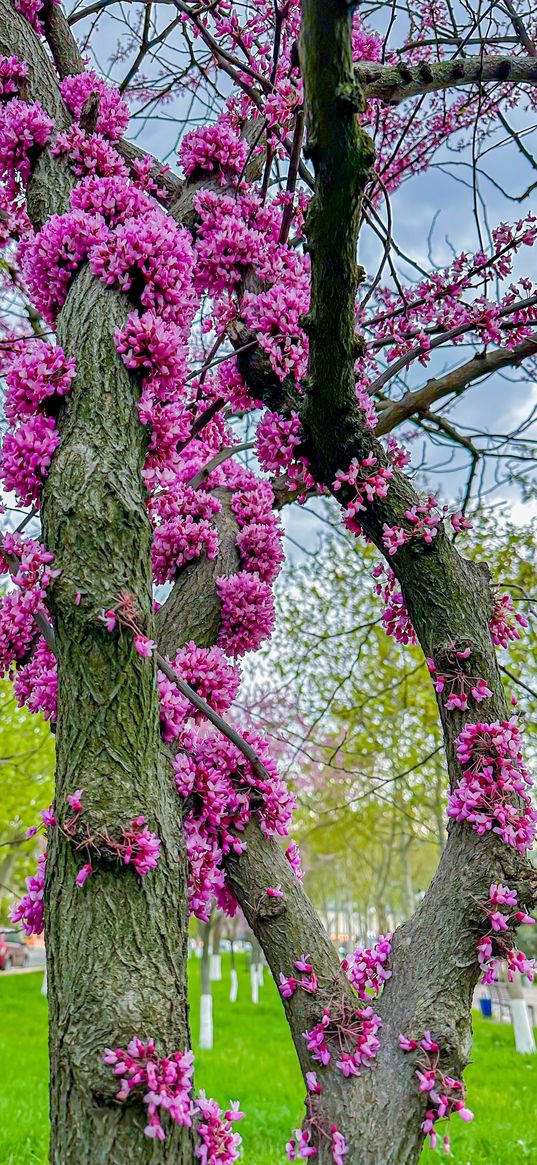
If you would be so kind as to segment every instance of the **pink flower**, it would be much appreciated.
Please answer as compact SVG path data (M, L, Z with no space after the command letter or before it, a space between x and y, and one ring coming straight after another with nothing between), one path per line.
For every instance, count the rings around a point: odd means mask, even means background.
M408 1052L415 1051L418 1047L418 1041L414 1039L410 1039L403 1034L399 1034L399 1045L403 1051Z
M289 977L284 976L280 971L279 980L279 990L283 998L287 999L292 997L297 987L297 979L291 976Z
M516 905L517 901L517 892L508 888L500 883L495 885L494 883L490 885L489 896L490 903L497 904Z
M134 638L134 648L139 655L144 658L150 658L157 645L154 641L141 634L137 634Z
M535 925L536 921L533 917L521 911L517 911L515 914L516 921L522 925Z
M280 899L286 897L280 886L275 887L270 887L266 889L266 893L268 897Z
M81 868L76 877L76 884L80 887L82 887L87 879L93 871L92 865L88 862Z
M489 919L493 931L498 932L502 930L506 932L509 928L509 924L505 915L501 911L496 911L490 914Z
M469 1109L461 1102L455 1106L457 1112L463 1121L467 1122L471 1122L474 1118L474 1113Z
M308 956L302 955L294 964L296 969L309 975L313 970L313 966L308 960Z
M424 1051L431 1052L435 1053L439 1051L439 1046L437 1042L433 1040L430 1031L426 1031L423 1036L420 1042L420 1046Z
M82 799L84 791L83 789L77 789L74 794L68 794L67 799L68 803L75 813L81 813L84 809Z
M344 1137L342 1133L338 1129L334 1124L331 1128L332 1144L332 1154L334 1165L345 1165L344 1159L347 1155L349 1150Z
M301 881L304 875L301 866L301 857L298 845L294 840L291 840L285 852L285 856L289 862L296 876Z

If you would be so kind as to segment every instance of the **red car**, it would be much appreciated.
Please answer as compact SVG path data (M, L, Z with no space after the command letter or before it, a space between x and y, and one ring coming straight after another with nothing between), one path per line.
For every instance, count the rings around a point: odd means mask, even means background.
M5 970L15 966L27 966L29 962L29 954L27 948L25 947L21 933L13 930L0 930L0 970Z

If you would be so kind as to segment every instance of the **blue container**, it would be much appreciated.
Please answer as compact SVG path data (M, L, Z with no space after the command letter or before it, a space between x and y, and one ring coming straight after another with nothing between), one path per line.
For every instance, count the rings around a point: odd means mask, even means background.
M486 1018L492 1018L492 1003L491 999L485 998L480 998L479 1003L480 1008L482 1016Z

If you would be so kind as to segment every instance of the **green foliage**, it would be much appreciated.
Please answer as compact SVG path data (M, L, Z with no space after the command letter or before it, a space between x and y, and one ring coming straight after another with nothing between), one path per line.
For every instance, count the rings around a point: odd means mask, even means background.
M225 1104L231 1099L240 1099L245 1118L238 1127L244 1139L244 1165L285 1165L285 1142L301 1115L304 1089L281 1005L275 988L267 974L257 1008L250 1003L249 980L245 956L238 957L239 1002L229 1005L229 957L223 956L223 982L212 984L215 1004L215 1046L212 1052L197 1053L195 1085ZM453 1165L508 1165L535 1161L537 1153L537 1131L533 1115L535 1090L537 1086L537 1056L520 1056L515 1052L512 1028L475 1018L474 1060L466 1074L469 1103L476 1115L472 1126L453 1119ZM0 977L0 1062L4 1067L0 1097L0 1165L47 1165L47 1097L46 1001L39 993L41 974ZM197 1041L199 997L199 963L196 958L190 962L191 998L194 1047ZM445 1158L424 1148L422 1165Z

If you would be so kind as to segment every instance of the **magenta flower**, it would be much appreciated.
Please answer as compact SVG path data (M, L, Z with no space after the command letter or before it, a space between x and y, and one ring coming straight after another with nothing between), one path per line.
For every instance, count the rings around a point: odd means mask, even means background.
M83 812L83 804L82 799L84 791L83 789L77 789L74 794L68 794L67 799L68 803L75 813L79 813Z
M157 646L155 642L144 635L138 633L134 638L134 648L139 655L144 658L150 658Z
M92 865L88 862L81 868L76 877L76 884L80 887L82 887L87 879L93 871Z

